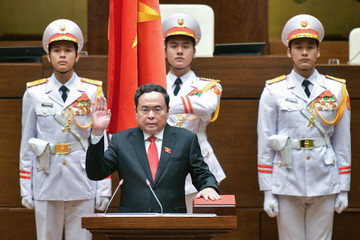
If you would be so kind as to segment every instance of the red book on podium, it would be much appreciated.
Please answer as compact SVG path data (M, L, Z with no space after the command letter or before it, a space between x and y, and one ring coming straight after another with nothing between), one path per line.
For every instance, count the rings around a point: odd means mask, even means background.
M206 200L203 198L198 198L194 197L193 204L193 213L214 213L218 215L236 215L236 205L235 196L233 195L220 195L222 199L216 200Z

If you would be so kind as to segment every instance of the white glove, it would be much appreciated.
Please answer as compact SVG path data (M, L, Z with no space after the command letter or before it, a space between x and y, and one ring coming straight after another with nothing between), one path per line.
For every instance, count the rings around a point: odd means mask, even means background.
M100 196L96 196L95 207L95 209L100 211L104 211L109 201L109 198L108 197Z
M340 214L344 209L348 207L348 192L346 191L341 191L341 192L337 194L335 200L335 204L334 208L337 213Z
M31 196L25 196L23 197L22 198L22 205L28 209L30 209L30 210L34 208L34 203Z
M271 190L267 190L265 191L264 192L264 210L268 215L269 217L273 217L277 216L279 211L278 200L276 196L277 195L272 194Z

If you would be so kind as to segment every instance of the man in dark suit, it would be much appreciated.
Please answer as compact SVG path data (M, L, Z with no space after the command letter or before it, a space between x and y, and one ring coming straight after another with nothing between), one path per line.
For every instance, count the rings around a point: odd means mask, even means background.
M93 114L93 123L91 143L87 151L86 164L86 171L89 178L93 180L100 180L110 175L117 170L120 178L124 180L118 212L161 212L160 207L147 184L148 180L166 213L186 213L184 185L186 176L190 172L194 186L199 190L197 197L213 200L219 199L217 181L209 169L202 156L196 135L185 129L172 127L166 123L169 111L169 96L163 87L153 84L149 84L140 87L135 94L136 116L138 127L118 132L113 135L108 148L104 154L103 140L102 136L110 121L111 114L107 107L106 101L104 97L99 98ZM152 162L150 154L154 154L154 150L156 157L155 167ZM155 140L150 141L151 137L155 137Z

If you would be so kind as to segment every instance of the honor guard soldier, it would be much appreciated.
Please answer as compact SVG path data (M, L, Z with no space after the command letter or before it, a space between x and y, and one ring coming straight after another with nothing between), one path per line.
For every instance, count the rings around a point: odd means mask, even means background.
M104 210L111 194L111 178L96 182L88 179L85 170L85 159L92 122L91 114L96 97L102 95L102 82L79 77L74 71L74 67L79 59L79 55L84 43L82 32L77 24L69 20L61 19L51 22L44 31L42 45L47 54L47 58L53 69L53 73L51 77L29 82L23 97L22 120L22 135L20 151L20 182L22 205L29 209L35 208L37 239L42 240L62 239L63 231L66 239L91 239L91 233L81 227L81 216L94 212L94 207L99 210Z
M287 49L287 56L292 60L293 68L290 74L281 76L267 81L260 99L258 121L258 174L260 190L264 192L264 210L271 217L277 216L279 239L295 239L299 240L312 239L331 239L334 211L341 213L348 205L348 192L350 188L351 156L350 121L350 100L345 84L345 80L321 74L316 70L315 65L320 53L319 42L324 38L324 28L320 21L315 17L305 14L300 14L290 19L285 25L282 32L282 40Z
M191 69L191 64L195 56L196 50L195 46L200 42L201 36L201 32L199 24L192 16L181 13L170 15L162 23L164 36L166 57L168 62L170 71L167 75L167 89L170 96L170 106L168 122L170 125L185 128L197 134L202 153L205 161L208 165L210 170L215 176L219 184L226 176L207 139L206 128L209 123L215 121L219 112L220 100L222 88L218 80L197 77ZM197 190L192 184L190 174L186 179L185 189L186 197L186 204L189 213L192 213L192 202Z

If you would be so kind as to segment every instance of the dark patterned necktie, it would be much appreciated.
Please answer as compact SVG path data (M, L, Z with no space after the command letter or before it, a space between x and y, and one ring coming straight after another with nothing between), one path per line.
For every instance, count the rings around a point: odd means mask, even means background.
M305 79L302 84L303 87L304 85L305 89L304 90L307 96L309 97L310 95L309 85L311 84L309 80Z
M180 85L182 82L183 81L179 78L177 78L175 82L176 88L175 86L174 92L174 94L176 97L180 89Z
M66 101L68 94L67 96L67 92L68 88L64 85L60 87L60 92L61 90L62 94L61 96L64 102Z

